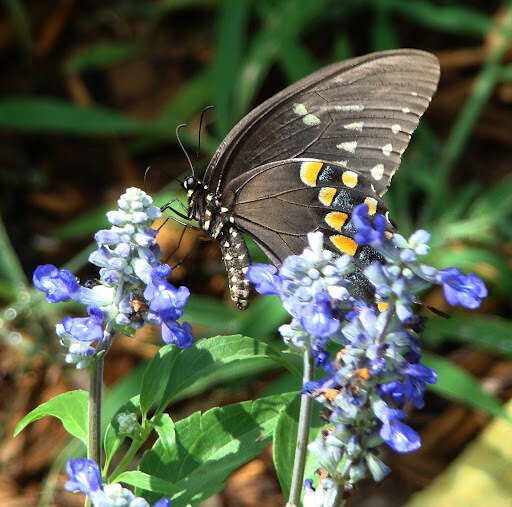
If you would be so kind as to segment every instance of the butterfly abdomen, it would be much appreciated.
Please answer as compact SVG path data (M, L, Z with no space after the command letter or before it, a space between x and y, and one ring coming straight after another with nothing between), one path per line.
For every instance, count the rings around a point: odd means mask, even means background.
M246 309L249 303L249 282L246 276L247 269L251 262L248 250L244 240L240 232L233 226L225 225L219 237L220 246L228 277L230 292L232 299L240 310Z

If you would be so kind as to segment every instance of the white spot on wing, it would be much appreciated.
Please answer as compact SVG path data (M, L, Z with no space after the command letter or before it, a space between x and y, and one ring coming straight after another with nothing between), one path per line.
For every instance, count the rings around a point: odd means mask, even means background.
M364 110L364 105L360 104L346 104L348 105L335 106L335 110L338 111L350 111L359 112Z
M321 123L320 119L316 116L312 114L306 114L303 118L303 122L308 126L313 126L317 125Z
M389 156L392 151L392 145L389 143L382 147L382 152L385 156Z
M337 149L344 150L351 153L355 153L357 146L357 141L353 141L349 142L344 142L336 145Z
M293 109L294 113L302 116L307 114L307 110L304 104L298 103L296 103L293 105Z
M401 126L399 124L395 124L391 126L391 129L394 134L396 134L401 131Z
M404 108L402 108L402 112L408 114L406 113L410 113L410 109L406 107Z
M363 127L363 122L355 122L348 124L344 125L344 128L349 130L353 130L362 131Z
M384 165L382 164L377 164L370 171L373 178L378 181L381 180L384 172Z

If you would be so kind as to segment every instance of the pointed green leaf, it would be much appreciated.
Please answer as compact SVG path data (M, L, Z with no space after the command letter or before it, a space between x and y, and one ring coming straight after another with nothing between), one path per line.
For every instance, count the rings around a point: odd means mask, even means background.
M423 333L422 338L433 344L439 343L448 338L473 345L487 350L507 356L512 356L512 324L509 320L494 316L478 315L452 315L450 319L439 319L437 318L429 320Z
M60 419L65 429L73 436L79 439L85 444L87 443L87 425L88 403L88 392L81 390L74 390L56 396L47 402L40 405L25 416L17 425L14 432L14 436L18 435L28 424L47 416L52 416Z
M435 370L438 375L437 383L432 385L428 384L428 388L439 395L465 404L471 407L479 409L492 416L497 416L502 417L512 422L512 418L505 411L501 402L497 399L484 391L476 378L452 362L441 357L427 353L423 353L423 361L425 365Z
M195 413L175 424L175 434L167 434L162 427L159 431L159 438L151 450L145 453L141 462L140 470L153 476L159 477L174 484L177 492L172 498L173 507L196 503L224 487L224 481L229 474L261 452L267 444L281 413L297 393L288 393L256 400L239 403L220 408L215 408L203 414ZM152 500L158 498L151 496Z
M180 349L173 345L166 346L160 349L148 366L144 376L141 393L141 405L143 414L147 414L152 406L158 405L158 411L162 412L174 398L178 394L198 380L217 371L229 364L238 363L241 367L244 360L253 360L257 358L272 360L286 367L295 374L299 375L300 369L296 356L278 351L268 344L262 341L238 335L232 336L220 336L198 341L193 347L186 349Z

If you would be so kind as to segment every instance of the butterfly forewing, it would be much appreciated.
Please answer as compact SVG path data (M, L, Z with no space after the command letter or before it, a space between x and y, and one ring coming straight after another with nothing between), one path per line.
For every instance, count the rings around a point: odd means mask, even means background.
M384 193L417 124L437 86L440 71L437 59L431 54L414 50L397 50L368 55L329 66L307 77L268 100L250 113L233 128L217 151L207 169L205 181L209 186L218 189L247 170L275 161L303 157L317 158L333 162L340 162L349 168L370 176L379 196Z

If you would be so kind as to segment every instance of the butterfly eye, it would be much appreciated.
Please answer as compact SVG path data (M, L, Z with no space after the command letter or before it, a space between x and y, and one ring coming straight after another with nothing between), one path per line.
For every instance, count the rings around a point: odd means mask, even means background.
M184 186L186 190L192 190L196 187L198 182L197 182L196 178L192 177L188 177L184 182Z

